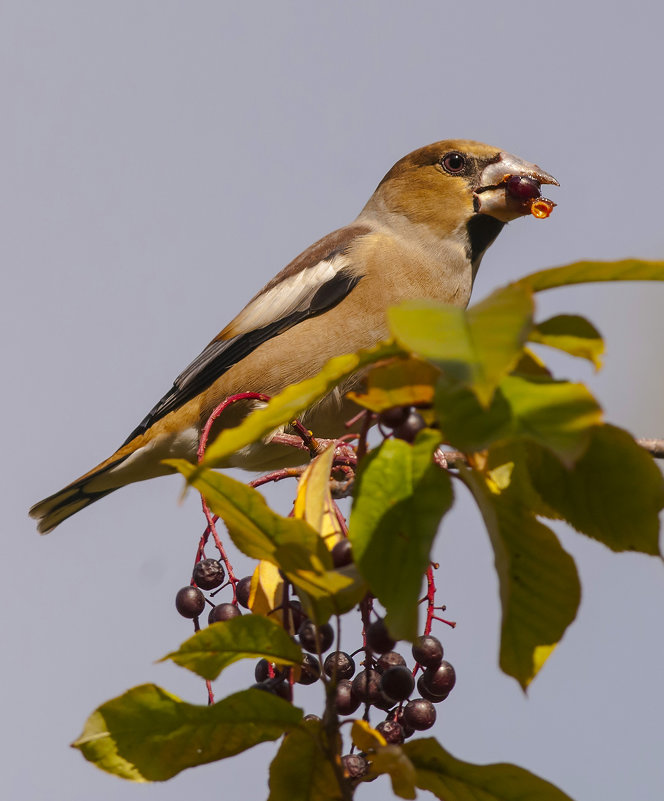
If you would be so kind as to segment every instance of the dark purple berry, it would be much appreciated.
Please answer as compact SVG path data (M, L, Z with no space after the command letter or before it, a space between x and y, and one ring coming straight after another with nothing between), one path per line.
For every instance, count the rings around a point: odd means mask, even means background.
M400 666L406 666L406 661L402 655L394 651L388 651L380 656L376 663L376 669L382 674L391 667Z
M352 550L350 542L346 537L338 542L336 544L332 549L331 554L334 567L339 568L346 566L352 563Z
M252 578L250 575L239 580L236 585L236 597L239 604L246 609L249 609L249 600Z
M380 413L379 418L379 424L388 429L393 429L404 423L411 412L411 407L403 406L393 407Z
M383 619L378 619L369 625L366 630L366 637L368 646L375 652L381 654L392 650L397 642L391 636L385 624Z
M382 693L395 702L402 701L409 697L413 691L415 685L415 681L412 672L405 666L396 666L390 668L382 674L380 681L380 685Z
M256 689L267 692L271 694L276 695L286 700L291 700L291 689L288 681L282 680L280 681L269 680L252 685L251 689Z
M332 627L328 622L317 627L312 621L306 620L300 627L298 631L298 637L303 648L311 653L318 653L320 646L320 652L323 653L331 647L334 639L334 632Z
M430 635L424 635L417 638L414 642L412 648L412 654L417 663L427 668L435 668L440 664L443 658L443 646L437 638Z
M205 559L198 562L194 567L192 577L197 586L204 590L211 590L221 585L225 578L225 572L224 567L220 561L215 559Z
M230 603L221 603L212 608L208 617L208 623L211 624L217 622L223 622L235 617L241 616L241 613L237 606Z
M412 410L406 419L399 426L394 429L393 433L396 438L410 443L414 442L417 435L420 431L426 427L426 423L420 414Z
M324 661L324 671L329 677L336 676L337 680L345 679L349 679L355 674L355 664L353 660L346 652L336 651L329 654Z
M274 665L272 665L272 669L273 675L270 677L270 673L268 660L261 658L256 664L254 673L256 682L264 682L271 678L277 678L282 676L282 671L276 669Z
M338 683L336 690L336 697L335 704L338 714L344 716L352 714L357 710L361 703L360 699L356 695L353 690L352 683L350 680L343 680Z
M422 678L424 683L431 693L438 695L447 695L451 691L455 684L456 678L454 667L447 661L442 661L438 667L434 668L428 668L424 673Z
M321 670L319 660L311 654L304 654L303 659L300 666L301 670L300 676L297 680L297 683L304 685L309 685L314 683L320 678Z
M421 675L417 682L417 689L419 693L423 698L432 702L433 703L439 703L447 698L447 693L440 695L431 692L425 684L423 675Z
M519 200L531 200L541 197L540 184L532 178L516 175L512 175L507 182L507 190L510 195Z
M415 733L415 729L409 725L407 723L404 718L404 711L405 707L401 706L389 713L388 720L397 722L402 728L406 739L410 737Z
M356 675L352 682L353 690L362 703L372 704L378 706L382 705L386 702L382 695L380 687L380 674L376 671L372 669L365 669Z
M199 616L205 607L205 598L202 592L197 587L187 586L180 589L176 596L175 602L176 608L180 615L186 618L192 619Z
M403 717L405 722L414 729L421 731L431 728L434 724L436 720L436 712L435 708L431 702L422 698L418 698L408 702L405 706L403 712Z
M399 745L403 743L405 739L404 731L401 725L394 720L384 720L376 726L376 730L382 734L388 744Z
M320 717L314 714L309 713L303 717L303 721L321 721Z
M342 765L345 777L351 779L358 779L363 777L368 773L369 767L367 760L358 754L349 754L341 757Z

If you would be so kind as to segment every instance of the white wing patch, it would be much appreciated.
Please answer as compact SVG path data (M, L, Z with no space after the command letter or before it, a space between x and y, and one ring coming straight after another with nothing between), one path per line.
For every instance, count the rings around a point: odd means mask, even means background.
M319 288L334 277L342 269L350 266L350 261L344 254L340 253L335 255L282 280L279 284L260 294L245 307L226 328L231 336L238 336L263 327L287 316L293 312L306 309Z

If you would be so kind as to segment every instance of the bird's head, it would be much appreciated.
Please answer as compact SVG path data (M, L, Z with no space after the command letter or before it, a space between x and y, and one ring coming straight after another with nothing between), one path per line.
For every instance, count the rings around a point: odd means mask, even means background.
M541 184L559 185L556 179L534 164L527 162L499 149L475 141L456 139L441 141L414 151L397 162L382 180L366 208L367 212L376 206L391 215L403 216L411 223L424 225L440 238L465 239L472 261L478 263L481 256L507 222L530 213L546 217L554 204L541 197Z

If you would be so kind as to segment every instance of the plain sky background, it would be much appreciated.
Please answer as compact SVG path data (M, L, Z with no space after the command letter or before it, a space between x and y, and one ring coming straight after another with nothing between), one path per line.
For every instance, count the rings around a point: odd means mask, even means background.
M2 648L0 794L3 798L53 801L267 797L267 766L275 747L270 743L229 761L185 772L165 785L137 786L103 774L68 747L95 706L135 685L152 680L191 702L205 702L201 681L174 665L153 663L191 633L172 605L176 590L187 582L203 520L194 495L177 505L181 482L175 477L126 488L76 516L46 538L38 537L26 509L108 455L170 386L174 377L270 277L315 239L354 218L388 168L405 153L440 138L465 137L486 141L541 165L562 183L548 194L560 204L548 221L520 220L510 225L484 259L473 299L526 272L583 258L664 257L662 140L664 127L662 44L664 14L656 3L397 2L173 2L169 0L44 2L0 1L0 205L3 462ZM561 537L576 558L584 587L580 615L526 696L497 667L499 605L490 547L476 512L462 496L437 540L441 596L458 628L438 631L458 675L457 688L441 707L435 734L454 755L473 762L513 761L551 780L579 801L659 801L664 795L664 702L662 693L664 574L661 561L636 555L617 555L563 528ZM540 319L561 311L587 314L607 337L607 365L599 375L565 357L556 361L560 375L584 378L598 395L610 420L641 436L662 436L664 285L621 285L558 290L541 296ZM251 683L254 665L242 663L216 686L219 697ZM382 799L390 794L384 778L358 791L358 799ZM286 513L293 486L271 495ZM320 709L315 696L303 692L311 712Z

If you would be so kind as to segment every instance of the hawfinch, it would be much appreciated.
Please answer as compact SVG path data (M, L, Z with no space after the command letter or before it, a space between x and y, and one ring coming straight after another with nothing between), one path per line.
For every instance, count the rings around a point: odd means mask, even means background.
M554 178L540 168L493 147L467 140L447 140L426 146L402 158L390 169L354 222L318 240L277 274L186 368L115 453L69 485L33 506L29 514L38 521L38 530L44 534L78 511L123 485L173 472L161 460L178 457L195 461L200 433L212 411L228 396L249 391L273 396L289 385L315 375L331 357L370 347L387 337L386 309L407 299L430 299L465 308L483 255L507 222L528 213L541 184L557 184ZM358 410L342 394L351 387L337 388L303 416L302 421L319 437L335 437L345 433L343 423ZM256 471L302 462L302 451L263 441L236 454L227 464ZM231 405L214 426L210 441L223 428L235 425L253 408L250 401Z

